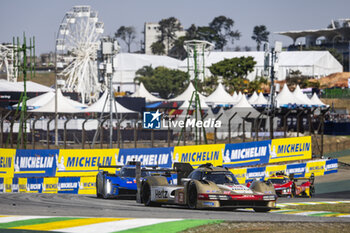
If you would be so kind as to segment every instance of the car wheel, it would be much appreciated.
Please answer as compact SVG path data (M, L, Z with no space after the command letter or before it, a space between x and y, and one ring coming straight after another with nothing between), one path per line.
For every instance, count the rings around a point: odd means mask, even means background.
M145 206L150 206L157 207L161 206L161 204L154 202L151 201L151 190L150 185L146 182L145 182L142 187L142 199Z
M193 182L189 184L188 191L188 204L189 208L193 209L197 208L197 190L196 186L194 182Z
M102 192L102 196L104 199L108 199L109 197L108 193L107 195L106 187L107 189L106 184L105 178L103 181Z
M293 183L291 189L291 197L295 197L296 195L296 190L295 183Z
M99 191L99 184L97 176L96 178L96 194L97 198L102 198L102 196Z
M268 212L272 209L268 208L254 208L254 211L257 212Z
M314 185L311 185L309 191L309 196L310 198L314 196L315 192L315 190Z

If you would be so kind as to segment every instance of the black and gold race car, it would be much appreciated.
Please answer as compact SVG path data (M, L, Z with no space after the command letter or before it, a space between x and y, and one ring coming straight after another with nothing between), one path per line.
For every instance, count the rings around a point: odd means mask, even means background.
M211 164L200 165L197 169L193 169L191 165L187 163L174 163L174 169L177 173L177 184L169 185L165 176L156 176L144 177L143 179L135 178L138 182L138 202L144 203L147 206L156 206L172 204L187 206L193 209L198 209L217 208L222 207L234 209L239 208L252 208L257 212L265 212L276 208L276 202L277 196L274 188L272 184L259 181L254 181L249 188L244 185L239 184L234 175L228 169L221 167L215 167Z

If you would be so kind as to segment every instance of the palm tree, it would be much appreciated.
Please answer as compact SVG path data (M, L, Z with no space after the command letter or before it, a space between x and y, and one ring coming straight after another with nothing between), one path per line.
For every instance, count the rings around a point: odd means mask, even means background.
M268 42L268 37L270 33L267 29L265 25L261 25L259 26L255 26L253 30L253 34L251 38L256 41L257 45L257 51L260 51L260 47L262 42Z

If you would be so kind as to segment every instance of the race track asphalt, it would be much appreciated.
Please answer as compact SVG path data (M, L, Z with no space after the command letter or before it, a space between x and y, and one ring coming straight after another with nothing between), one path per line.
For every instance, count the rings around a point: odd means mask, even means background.
M260 221L315 222L350 222L350 218L332 217L313 217L272 213L256 213L250 210L193 210L178 206L146 207L131 199L99 199L94 196L88 195L62 194L46 194L24 193L2 193L0 196L0 215L28 215L63 216L109 217L144 218L171 218L194 219L218 219L236 221ZM279 198L278 203L293 202L326 201L350 200L350 192L344 192L337 195L327 194L323 194L310 199L308 198Z

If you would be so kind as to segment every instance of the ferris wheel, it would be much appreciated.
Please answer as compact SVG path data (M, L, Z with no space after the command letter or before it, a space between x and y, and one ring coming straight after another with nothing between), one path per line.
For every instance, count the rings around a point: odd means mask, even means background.
M7 76L7 81L13 82L17 82L18 73L18 69L17 66L14 66L14 62L16 62L14 49L12 44L0 44L0 72L6 72Z
M65 91L76 92L80 93L83 102L93 102L98 98L98 94L105 88L105 85L100 83L98 79L97 64L97 53L100 43L100 38L104 30L104 24L98 20L98 13L89 6L74 6L70 11L66 12L58 31L56 42L56 69L64 69L58 74L66 79L63 89Z

